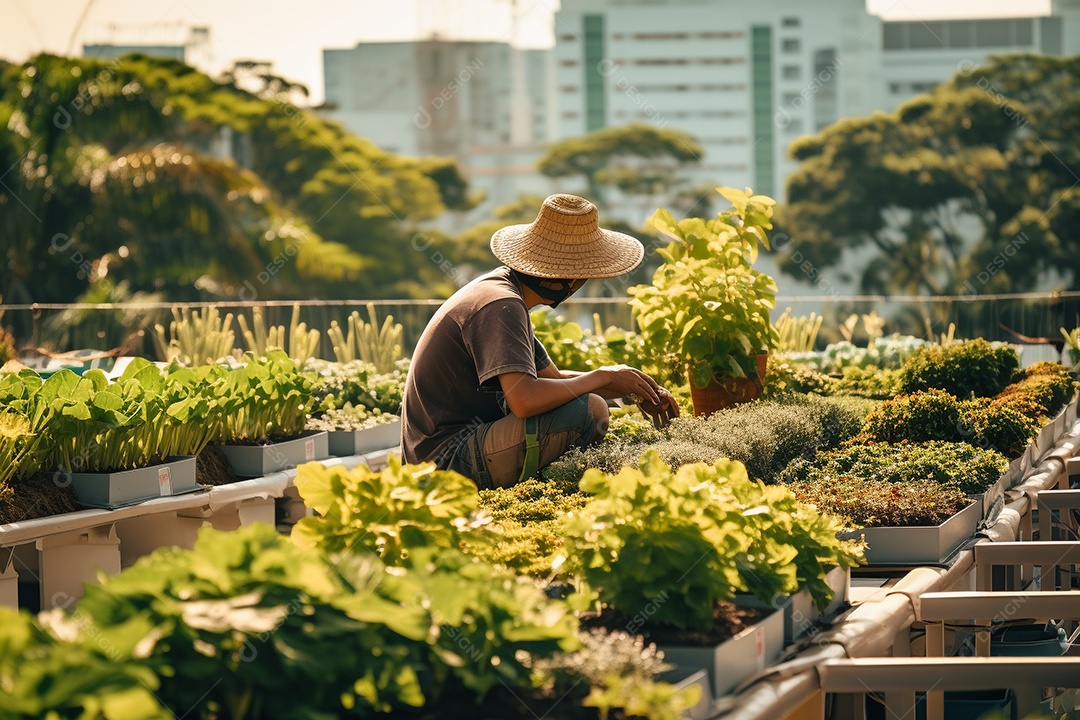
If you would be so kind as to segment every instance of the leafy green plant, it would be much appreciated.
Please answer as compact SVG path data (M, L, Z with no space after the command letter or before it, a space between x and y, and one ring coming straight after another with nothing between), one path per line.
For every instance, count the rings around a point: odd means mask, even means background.
M373 712L423 704L425 698L417 672L432 633L432 620L426 610L409 600L422 586L389 575L374 558L361 558L335 569L315 554L297 547L269 526L253 525L228 533L202 529L193 550L158 549L115 577L104 578L99 586L90 586L76 607L77 630L85 639L139 619L152 624L139 650L139 657L162 681L157 697L178 715L193 712L203 718L316 717L363 717Z
M320 332L314 329L308 329L306 323L299 321L299 305L293 305L290 325L287 334L285 327L280 325L267 328L261 306L252 306L252 325L249 329L245 316L241 313L237 319L249 351L257 357L265 356L268 351L274 349L286 351L289 357L301 367L318 351Z
M400 359L389 373L379 373L371 363L359 360L342 363L319 360L309 360L304 370L316 373L319 380L316 391L317 404L313 414L317 416L328 410L344 408L349 405L396 415L400 413L409 361Z
M778 593L793 593L803 581L817 598L824 595L824 565L857 563L859 555L856 547L836 540L839 520L826 516L792 515L793 501L783 487L767 487L749 480L741 463L728 460L684 466L673 473L654 451L643 456L637 468L625 467L613 476L591 468L581 480L581 490L594 496L567 523L567 550L570 564L620 618L648 617L652 624L679 628L710 629L716 602L732 599L738 590L749 590L768 602ZM795 565L799 550L792 542L792 529L813 539L804 565ZM815 564L820 573L809 571Z
M331 340L338 363L347 363L358 360L373 364L379 373L390 373L394 368L395 364L402 356L403 325L396 323L391 315L387 315L380 327L377 322L377 317L374 303L368 303L366 307L370 322L365 322L360 316L358 311L353 311L347 321L347 335L343 333L338 323L333 320L327 334Z
M576 322L567 320L549 308L541 308L531 313L531 319L536 337L544 346L555 365L563 370L587 371L610 365L625 364L645 370L662 382L669 382L672 370L648 351L642 335L614 326L604 328L598 313L593 313L593 328L584 328Z
M972 397L993 397L1003 390L1012 380L1019 367L1019 360L1015 349L1007 344L993 344L981 338L943 346L932 346L921 349L905 362L901 374L901 392L908 393L932 389L941 389L961 399Z
M392 454L387 467L377 472L360 465L351 471L310 462L299 467L295 484L306 505L315 510L319 516L301 519L293 528L293 540L305 546L316 547L325 553L337 553L353 548L365 547L391 566L406 562L413 549L425 547L457 547L463 533L481 526L491 519L485 514L477 512L479 498L476 486L471 480L455 472L436 470L434 464L404 465Z
M818 482L835 477L853 477L858 479L899 483L927 480L957 487L969 494L983 493L995 484L1008 469L1008 459L996 451L978 448L966 443L936 441L924 443L887 443L857 444L818 454L813 460L798 459L791 463L780 476L780 481L786 483Z
M846 519L850 528L876 526L896 527L907 526L932 526L940 524L972 502L959 487L930 480L913 480L901 483L848 476L830 476L808 481L794 481L789 486L799 501L810 504L822 512L838 515Z
M245 364L225 374L223 392L233 399L234 411L227 415L222 441L231 442L248 440L264 441L272 437L293 436L304 431L308 415L314 404L315 379L312 375L300 371L297 366L283 351L272 350L263 358L257 359L250 355L245 356Z
M233 354L235 343L235 333L231 328L233 316L230 312L223 319L216 307L208 307L194 311L187 307L179 308L173 307L173 319L167 332L161 324L155 324L153 337L158 353L159 359L184 365L201 365L214 363Z
M157 702L154 695L159 683L153 672L131 659L135 648L153 628L141 618L122 625L118 624L95 638L96 643L80 643L61 640L49 625L56 620L55 615L45 615L45 623L24 612L0 608L0 716L8 720L150 720L162 720L175 717Z
M717 190L735 206L709 220L689 218L676 222L669 212L659 208L650 220L651 226L675 240L658 252L665 262L655 272L652 285L640 285L629 289L637 322L651 352L658 357L670 353L689 368L690 380L698 387L706 387L711 380L726 377L756 377L755 355L769 352L778 342L777 332L770 321L770 311L775 307L776 285L771 277L752 268L760 244L768 248L767 230L771 228L773 199L728 187Z

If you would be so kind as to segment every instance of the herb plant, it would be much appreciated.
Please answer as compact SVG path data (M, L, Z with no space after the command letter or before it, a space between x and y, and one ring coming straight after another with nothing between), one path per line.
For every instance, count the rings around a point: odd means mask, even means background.
M926 480L957 487L969 494L983 493L995 484L1008 469L1008 459L994 450L981 449L965 443L936 441L924 443L880 443L851 445L819 454L811 460L797 459L779 476L782 482L788 483L821 481L836 477L854 477L859 479L900 483Z
M906 526L932 526L940 524L972 502L959 487L930 480L913 480L902 483L848 476L832 476L808 481L798 480L791 483L790 487L798 500L813 505L821 512L838 515L846 519L850 528L877 526L895 527Z
M649 351L657 358L669 354L687 366L691 382L703 389L715 378L756 376L755 355L769 352L778 342L777 332L770 321L770 311L775 307L776 285L771 277L752 268L760 245L768 249L767 230L771 229L773 199L730 188L717 189L734 207L709 220L691 217L677 222L667 210L658 209L649 223L674 241L658 251L664 262L655 272L652 285L630 287L631 303Z

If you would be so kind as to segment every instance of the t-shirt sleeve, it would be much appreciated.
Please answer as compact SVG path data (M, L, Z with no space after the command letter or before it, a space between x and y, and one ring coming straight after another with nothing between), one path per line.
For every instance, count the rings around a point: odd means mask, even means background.
M534 353L535 365L537 373L553 363L542 343L533 334Z
M537 366L530 321L527 312L520 302L509 298L489 303L469 318L462 328L463 341L475 364L478 380L481 384L500 375L511 372L522 372L536 377Z

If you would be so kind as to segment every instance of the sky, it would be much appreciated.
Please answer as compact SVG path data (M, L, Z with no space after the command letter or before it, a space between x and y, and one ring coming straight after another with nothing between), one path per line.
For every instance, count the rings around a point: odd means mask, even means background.
M38 52L81 54L82 43L179 44L186 40L190 26L209 26L211 39L198 56L189 56L189 62L217 73L239 59L270 60L275 73L309 86L312 102L322 102L322 48L350 48L360 41L412 40L438 32L445 37L507 40L524 47L543 47L553 44L552 16L560 0L0 0L0 58L20 63ZM867 0L868 11L887 19L986 17L1048 14L1051 0ZM514 19L515 8L518 19L516 35Z

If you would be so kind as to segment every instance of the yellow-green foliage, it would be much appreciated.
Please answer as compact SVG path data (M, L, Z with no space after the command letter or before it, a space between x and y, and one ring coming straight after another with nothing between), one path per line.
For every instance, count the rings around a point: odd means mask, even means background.
M229 313L223 319L216 307L209 307L194 311L186 307L172 309L173 319L167 332L161 324L155 324L153 337L160 359L169 362L176 362L183 365L201 365L212 364L233 353L235 342L235 334L232 328L233 315Z
M403 326L399 323L395 323L392 315L388 315L379 327L374 304L369 302L366 306L370 322L363 321L356 310L348 318L348 335L344 334L335 320L328 331L338 362L343 363L360 360L374 364L378 373L388 373L392 371L397 360L402 357Z

